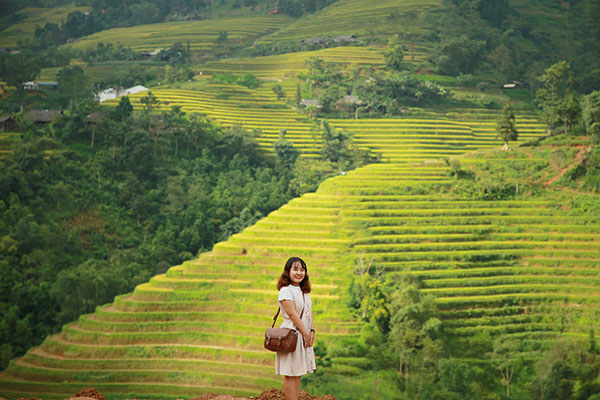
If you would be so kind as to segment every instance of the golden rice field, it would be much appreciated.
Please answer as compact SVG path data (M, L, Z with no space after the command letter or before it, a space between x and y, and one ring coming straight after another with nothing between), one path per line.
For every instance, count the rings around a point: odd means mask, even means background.
M268 151L272 151L273 143L278 140L281 130L287 130L286 138L291 141L304 157L317 157L320 152L320 134L315 129L315 123L309 120L305 114L282 102L278 102L271 89L275 82L264 82L262 86L254 90L239 86L209 83L201 90L177 89L159 89L151 91L161 102L160 108L166 110L179 105L184 112L198 113L225 126L241 126L250 131L257 131L257 142ZM494 110L486 121L453 119L440 115L417 119L410 118L372 119L329 119L332 126L350 133L359 147L378 153L385 162L419 162L431 159L438 159L479 149L499 147L503 144L496 136ZM533 140L545 134L542 126L528 114L518 117L519 143ZM294 81L286 80L281 83L288 96L295 96ZM144 92L129 97L135 108L141 109L140 98L146 96Z
M304 17L262 39L261 42L267 43L290 40L296 41L320 35L328 35L333 36L345 34L366 35L387 35L400 33L401 39L411 35L419 35L425 32L421 19L428 11L437 8L440 4L440 0L383 0L379 1L359 0L340 0L331 5L318 13Z
M124 28L115 28L103 31L78 39L65 47L81 50L95 48L100 42L107 43L120 44L138 51L153 50L157 48L167 48L178 42L185 45L189 42L191 51L207 51L220 44L216 42L220 32L227 31L227 43L242 44L250 45L252 41L289 23L290 18L282 15L269 15L260 17L242 17L195 21L173 22L144 25Z
M600 221L592 221L561 207L561 200L527 195L511 200L482 201L465 198L450 190L457 182L443 162L373 164L324 181L318 191L295 199L197 259L172 268L125 295L70 324L19 359L13 360L0 379L0 395L10 397L44 395L44 399L60 399L77 391L81 385L92 386L114 399L137 397L171 399L196 396L206 393L224 393L248 396L282 383L274 374L274 354L262 350L262 336L276 308L276 279L287 257L293 253L306 259L313 284L314 315L320 339L333 354L344 354L347 339L359 336L360 323L347 307L345 294L356 261L371 262L391 277L403 271L421 279L423 291L436 297L447 332L466 343L479 333L513 339L518 347L513 349L526 355L546 346L560 334L573 338L587 338L590 329L599 328L596 267L600 259ZM350 376L362 374L361 358L339 356L335 357L333 369ZM501 154L499 162L508 163L516 161Z
M318 58L328 62L335 62L345 66L362 65L382 66L384 64L383 49L379 47L353 46L326 48L325 49L251 58L236 58L214 61L209 61L203 65L202 71L210 74L219 73L251 73L263 79L281 79L293 77L300 73L308 72L307 61L312 58Z

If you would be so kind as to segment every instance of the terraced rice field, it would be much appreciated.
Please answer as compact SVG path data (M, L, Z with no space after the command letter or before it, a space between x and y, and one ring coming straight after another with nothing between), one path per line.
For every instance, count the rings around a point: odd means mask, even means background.
M89 7L69 5L51 8L29 7L20 10L17 14L21 20L17 23L0 32L0 47L16 47L19 40L32 39L35 31L36 25L43 26L47 23L53 23L60 26L66 20L69 13L76 11L85 12L89 10Z
M600 262L600 222L572 216L553 200L531 197L502 201L474 201L451 194L451 188L456 182L443 163L402 162L370 165L324 181L318 191L294 200L197 259L177 266L137 287L133 293L117 297L114 303L98 308L94 314L83 316L11 364L0 378L0 396L45 393L44 398L61 398L83 385L92 385L115 399L135 396L169 399L211 392L249 395L282 383L273 372L273 354L262 350L261 340L265 327L269 325L276 306L275 282L287 257L293 253L306 259L313 284L315 319L320 338L331 350L342 345L342 338L358 334L360 326L345 305L344 296L356 258L368 260L388 274L407 272L421 279L424 291L437 297L447 332L460 341L481 333L518 339L519 351L538 350L560 334L586 338L591 328L598 328L597 266ZM336 366L360 373L354 359L336 358Z
M160 107L166 110L174 106L180 106L184 112L199 113L225 126L242 126L250 131L261 130L258 140L268 151L272 150L273 143L277 140L280 130L286 129L288 133L286 137L294 142L295 146L302 152L304 157L315 157L318 152L317 138L311 133L312 125L308 123L305 115L276 100L271 88L273 84L266 84L258 90L250 90L243 87L233 87L229 85L212 84L208 86L206 91L196 91L172 89L151 90L162 103ZM129 97L135 109L141 109L140 98L147 94L140 94ZM288 85L283 87L291 95L296 92L294 87Z
M278 102L271 88L277 82L265 82L258 89L253 90L238 86L210 83L201 91L181 89L159 89L151 92L162 102L160 108L167 110L174 106L180 106L184 112L199 113L226 126L242 126L250 131L258 131L257 141L267 151L272 151L274 142L278 140L281 129L287 131L286 138L292 141L303 157L317 157L320 152L320 135L304 114L282 102ZM445 117L414 119L370 119L348 120L335 119L329 120L334 127L351 133L359 147L381 154L382 160L388 162L421 161L446 157L473 150L502 146L501 141L496 138L494 114L488 114L485 122L452 120ZM544 135L544 131L537 121L526 114L516 120L519 133L519 144ZM285 80L280 83L289 97L295 96L294 81ZM147 94L141 93L130 97L134 108L141 109L140 98Z
M517 351L538 350L561 334L575 338L586 338L591 330L599 327L597 267L600 263L600 220L593 221L570 214L556 201L534 198L500 201L472 201L447 194L448 179L441 168L430 166L425 169L401 165L373 165L348 173L348 179L326 182L338 193L346 193L341 219L362 236L353 239L352 248L354 253L391 273L405 271L420 278L424 292L435 296L442 310L446 332L457 338L469 338L476 334L486 333L519 339ZM416 184L413 180L428 182L432 189L426 194L411 194Z
M419 162L432 159L438 159L480 149L499 147L502 143L496 136L496 122L465 122L446 119L364 119L362 120L329 120L334 127L353 133L353 138L360 147L369 148L375 153L381 153L383 161L394 162ZM519 143L530 141L544 135L544 130L536 120L521 118L517 120L517 128L519 132Z
M294 22L261 40L261 42L268 43L285 40L298 41L321 35L328 35L333 36L345 34L354 34L358 36L369 34L369 36L394 34L419 35L426 31L420 18L429 11L439 7L441 1L435 0L386 0L374 2L367 0L358 1L354 0L340 0L318 13L304 17Z
M344 46L312 51L308 51L269 56L249 58L229 59L207 62L203 67L203 72L213 73L251 73L263 79L282 79L293 77L300 73L309 71L306 62L311 58L319 58L329 62L335 62L344 65L367 65L380 66L384 64L383 49L379 47L355 46Z
M262 349L262 338L265 328L270 325L277 306L277 279L289 254L297 254L307 261L313 285L314 318L319 329L319 340L334 346L337 338L357 334L359 326L340 301L338 290L346 282L337 275L344 266L342 252L349 240L336 238L333 234L338 216L339 204L333 196L312 193L292 201L252 227L222 243L198 259L172 268L166 274L153 277L150 282L138 286L132 294L118 297L113 304L98 308L95 314L80 317L79 321L65 326L60 334L49 337L43 344L11 364L4 376L0 376L0 395L13 396L17 393L45 393L44 399L63 398L79 386L91 384L112 398L130 395L164 399L198 395L204 393L255 394L266 388L281 386L282 381L274 375L274 354Z
M120 44L138 51L153 50L157 48L167 48L178 42L185 45L190 41L190 50L199 51L209 50L219 45L217 41L220 32L227 31L227 41L234 43L247 43L281 27L288 23L291 19L281 15L274 16L229 18L214 20L176 22L142 25L126 28L116 28L96 33L77 40L67 46L74 49L82 50L96 47L99 42L107 43Z

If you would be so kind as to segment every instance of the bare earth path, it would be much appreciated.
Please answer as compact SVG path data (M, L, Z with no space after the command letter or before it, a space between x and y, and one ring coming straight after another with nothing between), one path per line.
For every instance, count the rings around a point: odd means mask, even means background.
M588 148L584 148L579 151L576 155L572 163L565 167L554 177L544 182L545 187L550 185L561 178L564 174L574 166L577 164L581 163L582 160L585 155L591 151L591 146L586 147Z

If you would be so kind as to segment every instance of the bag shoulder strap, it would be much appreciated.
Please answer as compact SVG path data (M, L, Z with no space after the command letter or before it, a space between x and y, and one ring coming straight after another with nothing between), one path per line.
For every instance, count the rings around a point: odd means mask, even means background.
M274 328L275 323L280 313L280 307L278 307L277 312L273 319L272 329L273 328ZM305 297L304 292L302 293L303 297L303 307L302 311L300 315L300 318L301 320L304 312L305 306Z

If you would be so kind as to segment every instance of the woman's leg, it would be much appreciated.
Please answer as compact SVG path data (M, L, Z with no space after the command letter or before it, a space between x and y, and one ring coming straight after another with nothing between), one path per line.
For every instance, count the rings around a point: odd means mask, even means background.
M295 390L297 398L299 398L300 388L301 381L301 377L299 376L298 375L296 382L296 386Z
M284 381L284 392L286 400L298 400L300 388L300 376L285 376Z

